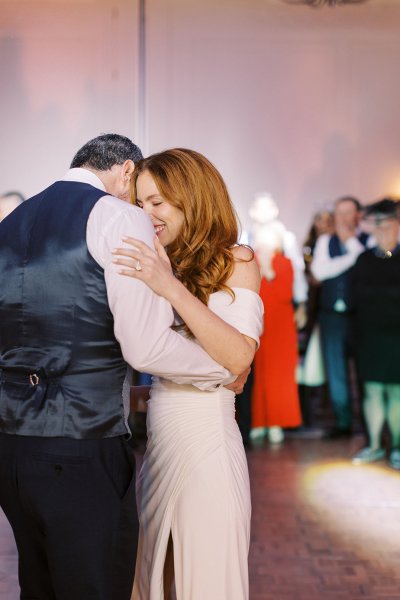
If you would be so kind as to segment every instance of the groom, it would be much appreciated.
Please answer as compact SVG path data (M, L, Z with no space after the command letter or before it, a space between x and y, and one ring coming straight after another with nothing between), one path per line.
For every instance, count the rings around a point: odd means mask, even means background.
M234 379L196 344L172 330L173 313L169 304L138 280L120 276L111 256L125 234L152 245L154 229L143 211L123 200L129 200L131 176L142 152L129 139L112 133L94 138L78 151L66 176L21 205L0 224L0 503L13 529L18 548L21 597L31 600L130 600L137 543L134 460L126 443L128 407L121 397L127 362L134 368L207 390Z

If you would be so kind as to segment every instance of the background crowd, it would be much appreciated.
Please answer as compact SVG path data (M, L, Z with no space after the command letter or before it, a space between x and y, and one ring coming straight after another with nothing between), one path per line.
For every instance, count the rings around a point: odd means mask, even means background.
M266 439L271 443L282 443L286 432L304 436L316 434L327 439L350 437L357 431L356 412L361 404L362 424L367 442L352 458L353 464L364 464L383 459L386 455L384 441L388 437L389 463L394 469L400 469L400 372L398 368L400 356L400 287L399 204L389 197L363 207L357 198L346 196L337 199L331 210L322 210L315 215L303 245L301 261L294 243L287 249L287 237L293 236L278 219L278 209L269 196L257 198L251 209L256 226L251 241L256 251L263 277L261 293L265 307L264 332L260 349L256 355L251 376L242 395L237 398L238 417L244 443L249 446ZM328 405L335 426L319 430L317 411L323 403Z
M279 219L279 207L268 194L259 194L249 208L254 228L249 235L249 242L255 249L262 275L261 295L265 309L263 337L244 391L237 398L237 416L244 443L248 447L266 440L270 443L282 443L287 435L320 435L327 439L348 437L356 433L355 414L360 404L366 443L352 458L353 464L363 464L381 460L388 455L389 465L400 470L400 310L400 203L388 197L363 207L358 199L348 196L338 198L331 209L323 209L315 214L301 249L294 236ZM0 221L25 199L19 192L11 191L0 196ZM322 403L329 407L335 426L321 430L317 415ZM137 374L137 384L149 383L147 374Z

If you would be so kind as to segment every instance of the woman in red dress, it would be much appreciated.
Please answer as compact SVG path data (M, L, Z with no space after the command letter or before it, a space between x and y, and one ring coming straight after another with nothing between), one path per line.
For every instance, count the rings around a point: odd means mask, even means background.
M254 364L254 384L252 396L252 428L268 428L270 441L282 442L283 436L282 428L291 428L298 427L301 423L301 416L296 377L296 369L298 361L297 338L293 304L293 268L290 260L280 252L275 252L271 261L272 269L262 279L260 295L264 304L264 331L260 341L260 347L256 354ZM265 270L261 263L261 271ZM259 261L263 263L262 256Z

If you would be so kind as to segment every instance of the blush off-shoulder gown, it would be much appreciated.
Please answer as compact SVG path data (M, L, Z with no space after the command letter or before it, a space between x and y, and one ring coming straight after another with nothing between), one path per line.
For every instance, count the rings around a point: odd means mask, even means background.
M140 524L139 548L132 600L164 600L164 581L163 575L168 542L172 536L175 587L178 600L248 600L248 558L250 531L251 499L247 463L240 433L235 418L235 394L223 387L206 392L189 385L179 385L163 379L154 379L147 414L148 443L138 482L138 504ZM263 323L263 305L259 295L245 288L234 288L235 300L224 290L211 294L209 301L209 308L241 332L258 342Z

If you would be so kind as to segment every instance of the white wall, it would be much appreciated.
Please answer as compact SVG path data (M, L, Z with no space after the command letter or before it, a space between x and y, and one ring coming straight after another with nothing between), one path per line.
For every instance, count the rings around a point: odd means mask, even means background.
M250 226L246 210L256 191L269 190L280 204L282 219L303 238L314 209L344 193L353 193L368 202L385 193L400 193L400 139L398 123L400 92L398 69L400 50L400 2L396 0L373 0L351 7L313 9L302 6L291 6L279 0L146 0L146 138L141 140L138 107L138 0L0 0L0 109L1 153L0 192L14 187L31 195L62 174L79 145L102 131L118 131L136 139L147 153L178 145L191 147L205 153L222 170L245 227Z
M277 0L148 0L147 43L148 152L175 145L194 147L203 152L215 162L225 176L245 227L249 226L247 208L255 193L264 190L271 192L280 205L282 219L302 237L307 229L311 213L322 204L346 193L353 194L368 202L385 193L400 192L400 140L397 114L400 103L400 86L398 75L400 48L400 3L393 0L372 0L367 4L350 7L313 9L303 6L289 6Z
M114 131L134 137L137 127L136 119L137 113L137 0L0 0L0 121L1 143L0 193L12 189L17 189L28 195L34 194L60 176L66 171L75 152L86 141L102 132Z

